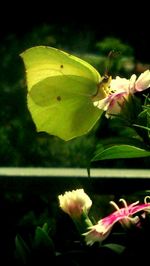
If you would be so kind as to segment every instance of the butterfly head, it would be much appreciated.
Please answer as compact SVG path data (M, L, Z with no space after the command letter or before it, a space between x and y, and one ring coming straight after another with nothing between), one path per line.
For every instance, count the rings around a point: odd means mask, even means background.
M110 92L110 85L112 78L112 77L107 75L106 73L102 78L98 85L97 93L92 97L93 102L101 100L108 96Z

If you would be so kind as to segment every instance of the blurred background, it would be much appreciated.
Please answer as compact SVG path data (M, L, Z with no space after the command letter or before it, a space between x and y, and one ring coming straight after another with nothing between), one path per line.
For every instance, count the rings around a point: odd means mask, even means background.
M48 2L16 3L14 2L1 4L0 29L0 106L0 166L22 166L65 167L86 167L88 161L91 156L95 146L105 138L115 135L125 135L124 128L118 132L115 121L108 122L104 117L93 129L90 133L86 135L68 142L64 142L56 137L41 133L37 133L30 115L27 108L26 97L27 92L26 88L25 73L24 66L19 54L28 48L38 45L46 45L55 47L65 50L82 58L90 63L103 75L105 71L108 60L108 52L113 49L119 52L118 56L114 58L110 67L110 75L120 75L128 78L133 73L139 74L149 67L150 58L149 47L149 26L147 8L142 6L131 9L130 4L102 3L104 2L84 4L76 2L70 2L70 5L64 2L56 3ZM112 160L95 164L94 167L108 167L149 168L149 158L144 159Z

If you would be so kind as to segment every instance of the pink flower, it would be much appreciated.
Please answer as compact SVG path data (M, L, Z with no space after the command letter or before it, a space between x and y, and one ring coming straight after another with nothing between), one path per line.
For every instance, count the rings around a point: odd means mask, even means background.
M146 70L145 72L140 75L137 80L137 78L135 74L134 74L129 78L131 79L121 78L118 76L114 79L112 79L109 85L109 88L107 88L107 95L105 98L94 102L94 105L100 109L102 109L107 112L106 113L106 117L110 117L116 114L120 113L126 100L127 100L130 94L133 94L137 92L143 91L150 87L150 70ZM97 99L96 96L95 99Z
M85 193L83 189L79 189L75 190L66 192L65 193L64 195L59 195L58 197L60 206L62 210L68 214L73 218L77 218L81 216L83 213L86 214L87 214L92 204L92 202L88 195Z
M133 217L133 215L141 211L150 212L150 203L146 203L146 199L150 197L146 197L145 201L142 205L141 203L140 205L138 201L128 205L124 199L119 199L123 202L124 206L123 208L119 208L117 204L116 203L112 201L110 202L117 210L111 214L104 218L99 221L96 225L89 227L89 231L85 233L84 234L87 245L93 245L95 241L100 242L101 242L105 239L106 239L110 232L114 224L119 221L123 226L129 227L131 223L132 224L136 224L139 222L139 218L140 217L136 216Z

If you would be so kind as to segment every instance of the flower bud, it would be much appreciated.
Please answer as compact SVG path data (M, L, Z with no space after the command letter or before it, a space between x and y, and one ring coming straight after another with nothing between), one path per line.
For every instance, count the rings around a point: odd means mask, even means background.
M73 217L76 218L81 216L83 212L84 213L87 214L92 204L92 202L88 195L85 193L83 189L79 189L71 191L67 192L66 191L64 195L60 195L58 196L60 207L61 209L73 218Z

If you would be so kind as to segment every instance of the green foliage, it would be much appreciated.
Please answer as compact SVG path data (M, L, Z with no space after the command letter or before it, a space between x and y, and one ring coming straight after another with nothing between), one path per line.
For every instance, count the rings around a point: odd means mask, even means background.
M38 264L42 263L44 265L48 265L49 261L53 261L55 255L53 242L46 229L47 225L45 223L42 228L38 225L35 230L35 234L32 240L29 241L32 243L27 244L22 238L20 235L17 235L15 239L15 255L18 262L22 265L27 265Z

